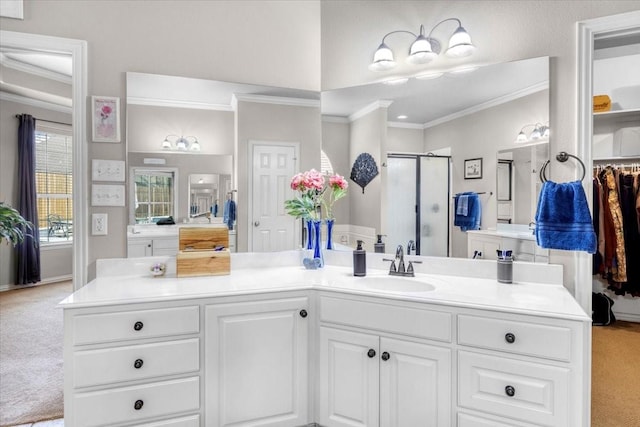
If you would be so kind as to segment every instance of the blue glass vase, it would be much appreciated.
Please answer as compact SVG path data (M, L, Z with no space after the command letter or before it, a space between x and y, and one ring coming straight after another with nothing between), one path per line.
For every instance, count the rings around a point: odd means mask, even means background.
M307 240L306 249L309 250L313 249L313 223L311 219L306 219L307 236Z
M313 220L313 227L314 245L313 244L314 255L313 256L317 266L320 267L324 267L324 260L322 250L321 234L321 230L322 220Z
M327 219L325 220L327 227L327 239L326 248L327 250L331 250L333 249L332 236L333 231L334 219Z

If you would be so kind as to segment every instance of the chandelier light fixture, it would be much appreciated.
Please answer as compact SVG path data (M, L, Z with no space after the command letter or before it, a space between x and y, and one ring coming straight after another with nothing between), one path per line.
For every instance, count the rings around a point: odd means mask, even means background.
M441 42L432 36L435 29L442 24L449 21L453 21L457 22L457 28L449 39L448 46L444 55L455 58L459 58L468 56L472 54L476 48L471 41L471 37L463 27L460 20L456 18L448 18L436 24L431 30L427 36L425 36L424 24L420 26L419 34L404 30L398 30L387 33L382 39L382 43L379 46L374 55L373 61L369 66L370 71L385 71L394 68L396 65L393 52L385 42L386 38L393 34L402 33L411 35L414 39L408 50L407 62L414 65L426 64L437 58L442 49Z
M201 149L200 144L195 136L188 136L186 137L173 134L168 134L165 138L161 145L163 150L188 151L199 152Z
M548 124L534 123L536 124L528 124L523 126L520 131L515 141L517 143L523 143L545 139L549 138L550 130ZM523 131L528 128L533 126L533 129L529 135L528 135Z

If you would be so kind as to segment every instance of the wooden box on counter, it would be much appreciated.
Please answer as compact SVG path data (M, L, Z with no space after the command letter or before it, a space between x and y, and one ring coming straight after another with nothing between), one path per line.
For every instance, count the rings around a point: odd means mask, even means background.
M215 275L226 275L230 274L230 256L228 234L228 229L225 225L218 227L180 227L179 232L179 250L176 257L177 273L177 277L191 277ZM216 251L215 248L221 246L225 249Z

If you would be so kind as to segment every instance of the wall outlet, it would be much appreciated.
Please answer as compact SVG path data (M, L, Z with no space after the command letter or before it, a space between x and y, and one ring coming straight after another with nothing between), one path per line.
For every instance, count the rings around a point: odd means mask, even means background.
M92 235L107 235L108 223L108 215L105 213L97 213L92 215Z

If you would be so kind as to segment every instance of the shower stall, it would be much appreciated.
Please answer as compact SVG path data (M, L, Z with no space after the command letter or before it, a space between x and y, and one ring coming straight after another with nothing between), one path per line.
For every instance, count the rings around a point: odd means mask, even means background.
M450 231L451 181L451 157L430 154L387 154L387 184L386 253L394 253L397 245L402 245L407 254L410 241L415 245L415 250L411 250L411 254L448 257L450 253Z

